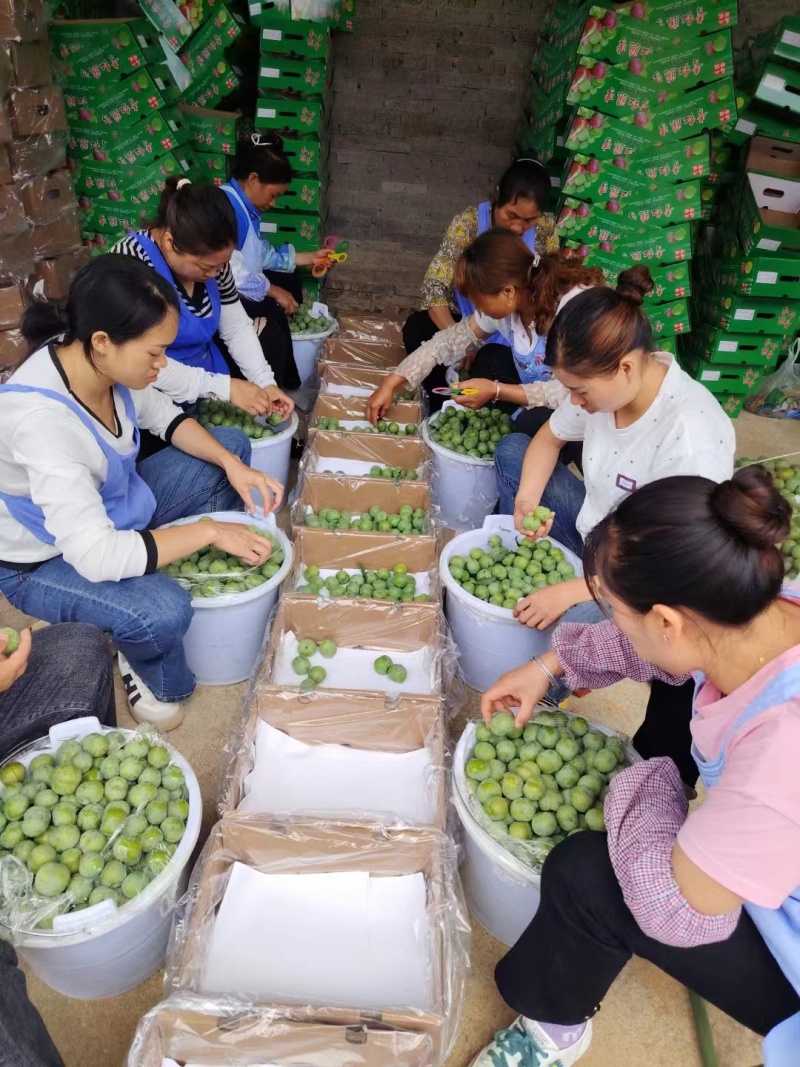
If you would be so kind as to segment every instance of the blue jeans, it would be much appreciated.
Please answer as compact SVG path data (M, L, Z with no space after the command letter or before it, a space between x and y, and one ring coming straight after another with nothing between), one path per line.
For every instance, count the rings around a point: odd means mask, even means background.
M89 582L59 556L27 572L0 567L0 591L18 610L50 622L88 622L109 633L132 667L159 700L175 703L192 694L196 681L184 658L183 639L193 618L189 594L167 575L155 573L117 581ZM189 456L171 446L141 462L137 468L158 502L151 524L153 528L190 516L218 511L242 510L242 501L219 467ZM249 439L235 428L214 428L213 437L248 464L251 452Z

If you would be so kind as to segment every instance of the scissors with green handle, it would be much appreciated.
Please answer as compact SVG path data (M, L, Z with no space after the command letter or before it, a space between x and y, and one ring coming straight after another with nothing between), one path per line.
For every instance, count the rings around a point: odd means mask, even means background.
M479 391L474 388L465 388L451 387L436 387L431 391L435 394L452 397L460 396L477 395Z

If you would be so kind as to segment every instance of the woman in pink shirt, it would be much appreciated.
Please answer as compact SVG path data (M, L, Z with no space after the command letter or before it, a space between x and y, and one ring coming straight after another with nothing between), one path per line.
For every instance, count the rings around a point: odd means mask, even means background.
M604 807L608 834L587 832L568 837L549 854L543 868L540 907L525 933L496 968L498 990L521 1017L473 1060L474 1067L569 1066L581 1058L591 1039L591 1019L611 984L633 954L645 958L765 1038L765 1067L795 1067L800 1061L800 774L800 590L784 583L784 567L777 544L789 535L790 511L763 468L749 466L721 485L699 477L674 477L653 482L626 498L586 539L585 571L609 619L596 625L564 624L556 631L552 651L501 678L482 698L485 718L496 708L517 708L517 725L526 722L554 676L563 676L572 689L604 687L625 677L682 684L691 673L696 683L692 726L693 754L708 794L704 803L689 815L686 791L673 761L663 758L640 762L615 776Z

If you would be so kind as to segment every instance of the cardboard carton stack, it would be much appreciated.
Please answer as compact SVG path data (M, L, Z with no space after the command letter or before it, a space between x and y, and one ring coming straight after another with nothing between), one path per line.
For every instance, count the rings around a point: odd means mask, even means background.
M74 190L66 165L66 120L62 92L54 83L47 36L48 10L42 0L0 0L0 368L14 367L26 352L19 328L29 285L37 295L56 300L64 297L71 278L84 259Z

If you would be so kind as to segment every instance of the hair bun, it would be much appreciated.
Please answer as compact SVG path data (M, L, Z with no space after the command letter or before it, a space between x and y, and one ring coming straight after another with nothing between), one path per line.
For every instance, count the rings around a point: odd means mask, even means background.
M770 474L761 465L752 465L736 471L731 479L716 486L710 497L711 511L720 523L747 545L762 550L772 548L788 536L792 512L790 506L774 487Z
M646 296L653 291L654 285L652 277L648 268L642 265L636 265L621 272L618 277L616 289L620 296L641 307Z

